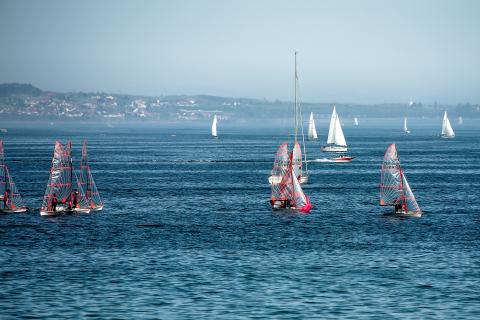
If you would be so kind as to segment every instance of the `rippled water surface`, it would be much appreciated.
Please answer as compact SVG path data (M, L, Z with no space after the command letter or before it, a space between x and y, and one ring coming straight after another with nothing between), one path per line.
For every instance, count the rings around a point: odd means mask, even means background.
M81 141L88 139L91 164L98 187L105 202L105 210L98 213L45 218L37 213L0 216L0 318L18 317L181 318L360 318L429 318L480 319L480 128L457 128L455 140L443 140L435 136L437 130L419 129L408 137L386 125L381 128L345 127L345 132L355 160L347 164L309 162L310 183L303 187L315 206L309 215L290 215L272 213L268 204L270 190L267 181L276 147L288 137L275 130L265 132L235 128L214 140L209 137L207 129L151 126L121 127L12 127L3 136L7 158L18 187L30 207L39 208L48 177L54 141L71 139L74 144L75 162L79 161ZM424 213L420 219L399 219L383 216L387 210L378 206L380 167L384 151L389 143L396 143L405 173ZM325 158L319 149L326 135L320 135L320 141L306 143L310 160Z

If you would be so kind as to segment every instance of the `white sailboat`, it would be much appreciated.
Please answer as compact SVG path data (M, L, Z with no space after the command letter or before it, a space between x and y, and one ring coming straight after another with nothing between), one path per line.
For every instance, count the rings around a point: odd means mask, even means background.
M292 154L292 165L295 176L300 184L308 182L308 170L306 158L306 151L305 147L303 125L299 104L297 98L298 77L297 68L297 52L295 52L295 59L294 82L294 140ZM268 179L270 184L279 183L283 178L283 176L276 174L274 169ZM298 139L298 125L300 122L303 150L303 159L302 156L302 151ZM301 170L303 161L305 162L305 172Z
M217 117L215 114L212 122L211 133L212 137L216 138L218 137L217 130Z
M404 133L406 134L410 134L411 132L412 131L408 130L407 123L407 117L404 117Z
M308 138L311 140L316 140L318 137L315 125L314 117L313 116L313 112L311 112L309 120L308 134Z
M327 145L322 147L322 151L327 152L347 152L347 144L343 132L339 117L336 111L336 107L334 106L329 127L329 129L327 141Z
M356 117L354 117L354 124L355 126L359 126L358 118Z
M458 119L458 123L459 125L463 125L463 120L462 116L459 116Z
M455 134L453 130L447 115L447 112L445 111L443 119L441 137L444 138L454 138L455 136Z

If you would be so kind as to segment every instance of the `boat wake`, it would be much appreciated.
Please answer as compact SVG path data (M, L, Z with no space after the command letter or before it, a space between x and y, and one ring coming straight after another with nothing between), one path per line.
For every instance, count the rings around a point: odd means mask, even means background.
M321 162L319 163L328 162L326 163L331 162L336 162L335 160L327 158L318 158L316 159L306 161L309 162Z

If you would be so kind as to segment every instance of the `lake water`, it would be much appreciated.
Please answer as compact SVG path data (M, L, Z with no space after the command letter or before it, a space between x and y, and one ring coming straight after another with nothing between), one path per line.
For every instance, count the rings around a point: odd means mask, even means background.
M480 127L455 127L457 136L454 140L438 139L438 128L413 129L409 137L388 126L345 128L347 141L356 160L346 164L309 162L310 183L303 187L315 207L310 214L287 215L272 212L269 205L270 190L267 181L276 149L287 137L282 130L249 130L219 128L220 139L210 139L207 123L204 128L175 126L65 127L12 127L3 136L7 160L18 187L30 207L39 209L48 178L54 140L73 140L75 163L80 159L81 142L87 138L92 170L105 204L104 212L47 218L35 213L0 216L0 319L20 317L96 318L206 318L235 319L239 318L278 319L341 318L346 319L425 318L480 319ZM387 209L379 207L380 166L385 149L391 143L396 143L402 166L424 214L421 218L401 219L383 216ZM318 142L307 142L308 159L322 159L320 148L326 137L322 133ZM319 133L327 132L326 125L320 125Z

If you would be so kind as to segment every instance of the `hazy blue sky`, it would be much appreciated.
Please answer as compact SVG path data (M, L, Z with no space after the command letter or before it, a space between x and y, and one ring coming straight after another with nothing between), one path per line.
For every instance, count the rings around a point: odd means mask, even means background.
M339 102L400 102L414 100L428 102L480 102L480 1L272 1L36 1L0 0L0 82L28 82L45 89L61 91L104 91L122 93L157 95L164 94L204 94L289 100L292 95L293 51L298 50L302 101Z

